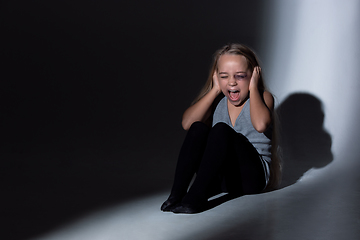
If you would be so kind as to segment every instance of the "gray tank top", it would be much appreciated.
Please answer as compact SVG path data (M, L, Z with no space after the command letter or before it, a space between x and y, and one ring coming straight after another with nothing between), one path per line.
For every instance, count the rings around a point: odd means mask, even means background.
M213 121L212 126L219 122L224 122L232 128L238 133L240 133L245 136L258 152L262 159L263 164L266 177L266 182L268 182L270 172L269 169L269 165L271 161L271 148L272 144L271 142L272 130L271 126L265 133L260 133L256 131L252 124L250 116L250 100L248 99L245 104L241 112L237 118L234 127L232 125L229 114L228 115L227 98L224 96L218 104L215 110L213 117Z

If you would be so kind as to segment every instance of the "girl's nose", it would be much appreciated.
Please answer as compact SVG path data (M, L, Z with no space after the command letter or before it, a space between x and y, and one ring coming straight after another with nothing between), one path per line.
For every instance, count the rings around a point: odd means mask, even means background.
M236 81L234 77L230 77L228 83L230 86L235 86L236 85Z

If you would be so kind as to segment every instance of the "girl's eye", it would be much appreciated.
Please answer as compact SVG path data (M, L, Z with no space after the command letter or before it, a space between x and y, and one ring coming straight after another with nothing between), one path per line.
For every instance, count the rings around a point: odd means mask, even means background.
M240 80L245 78L247 76L245 75L235 75L235 79Z
M225 79L228 77L226 76L220 76L220 78Z

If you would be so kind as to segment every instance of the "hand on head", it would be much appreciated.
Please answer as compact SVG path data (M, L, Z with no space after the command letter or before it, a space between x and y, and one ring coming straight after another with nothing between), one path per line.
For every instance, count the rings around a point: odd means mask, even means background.
M219 83L217 71L215 69L213 76L213 88L219 91L221 91Z
M259 77L260 79L261 68L259 66L255 66L253 71L252 76L250 81L249 90L254 89L255 89L258 87Z

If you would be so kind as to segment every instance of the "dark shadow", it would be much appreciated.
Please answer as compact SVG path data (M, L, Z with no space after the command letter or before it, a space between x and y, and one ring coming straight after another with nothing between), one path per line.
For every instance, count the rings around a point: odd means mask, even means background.
M36 2L24 1L5 1L0 8L2 37L1 54L2 66L0 86L0 156L1 222L0 239L12 240L29 239L54 230L94 211L170 189L178 152L185 133L181 128L181 115L199 91L205 81L213 52L227 42L241 42L255 47L257 20L239 23L237 15L218 10L218 2L210 1L205 4L192 1L175 3L171 1L164 1L160 4L142 0L123 3L119 1L88 2L84 1L49 1L41 0ZM259 12L260 1L228 2L235 6L248 9L242 13L242 18L249 19ZM234 31L241 26L242 32ZM210 42L208 36L214 36Z
M322 104L320 100L314 96L306 93L294 93L285 99L276 110L279 120L280 145L282 150L282 161L283 167L281 188L294 184L305 172L312 168L320 168L325 166L330 163L333 159L331 148L332 143L330 134L324 128L324 113Z

